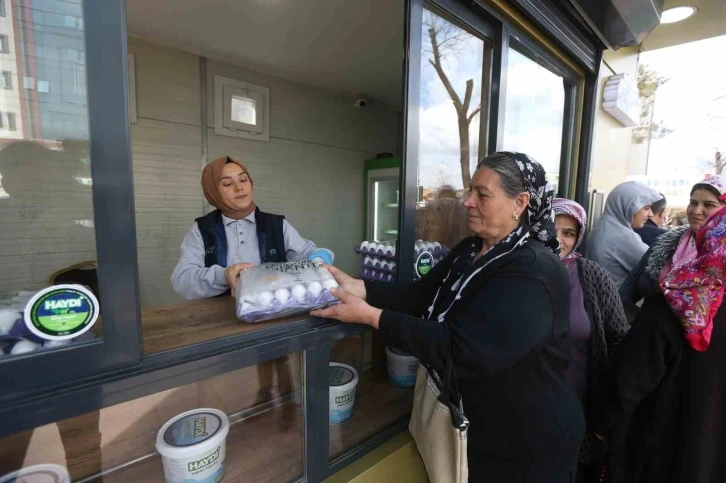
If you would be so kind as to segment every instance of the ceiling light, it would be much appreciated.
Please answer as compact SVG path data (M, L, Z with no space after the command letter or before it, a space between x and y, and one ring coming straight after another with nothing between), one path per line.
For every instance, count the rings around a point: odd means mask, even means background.
M697 12L697 8L692 6L682 6L670 8L662 12L660 24L666 24L678 22L686 19L692 16Z

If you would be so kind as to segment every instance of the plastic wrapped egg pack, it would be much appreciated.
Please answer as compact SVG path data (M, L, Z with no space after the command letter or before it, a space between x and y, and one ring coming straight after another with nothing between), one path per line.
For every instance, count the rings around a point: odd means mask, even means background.
M330 272L319 264L305 260L305 261L281 263L268 263L246 269L241 274L236 289L237 317L246 322L256 322L308 312L314 309L337 303L338 299L330 293L331 289L339 286Z
M95 336L92 332L87 332L73 339L56 341L42 339L31 332L25 324L23 313L27 304L36 292L24 292L3 293L0 297L0 358L55 348L74 343L92 340Z

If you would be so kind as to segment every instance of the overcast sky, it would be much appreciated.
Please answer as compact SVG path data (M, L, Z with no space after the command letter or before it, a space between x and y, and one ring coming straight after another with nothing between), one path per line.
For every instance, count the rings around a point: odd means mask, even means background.
M658 50L641 54L640 61L670 79L657 90L655 104L654 119L675 130L664 138L652 140L649 161L649 176L685 176L698 178L709 172L703 165L702 159L712 159L716 148L726 149L726 36Z

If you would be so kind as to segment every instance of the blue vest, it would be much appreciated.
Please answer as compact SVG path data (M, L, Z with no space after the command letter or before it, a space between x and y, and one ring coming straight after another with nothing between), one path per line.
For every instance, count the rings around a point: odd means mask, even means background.
M284 239L283 224L284 216L265 213L256 208L255 213L255 219L261 263L276 262L286 262L286 252ZM205 253L205 267L217 265L227 268L227 242L225 228L220 210L216 210L204 216L196 219L204 243Z

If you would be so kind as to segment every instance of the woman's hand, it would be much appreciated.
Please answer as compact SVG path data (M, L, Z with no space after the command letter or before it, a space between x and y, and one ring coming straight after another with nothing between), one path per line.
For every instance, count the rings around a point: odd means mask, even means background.
M348 293L363 300L366 300L366 290L364 281L356 279L348 275L344 272L331 265L323 264L323 267L327 269L334 277L342 289Z
M230 266L226 268L224 273L225 279L231 290L232 297L235 293L236 283L241 272L246 269L254 266L253 264L247 263L239 263Z
M377 329L382 311L369 305L361 298L351 294L340 288L333 288L330 293L340 300L340 303L326 308L312 311L310 315L326 318L336 319L342 322L351 323L359 323L369 325Z

